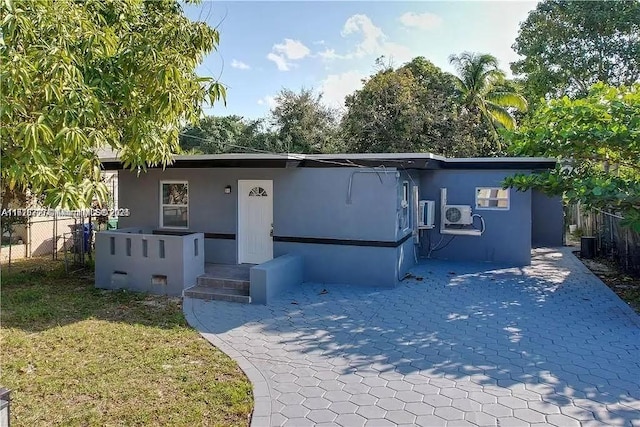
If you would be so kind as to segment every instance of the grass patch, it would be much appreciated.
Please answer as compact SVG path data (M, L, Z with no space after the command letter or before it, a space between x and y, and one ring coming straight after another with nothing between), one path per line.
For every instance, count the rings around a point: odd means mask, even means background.
M207 342L194 330L187 325L182 313L180 299L152 296L122 291L102 291L94 288L92 271L68 276L60 264L38 259L31 259L14 263L9 273L3 265L1 279L0 384L12 390L12 426L160 425L185 426L201 425L248 426L253 403L251 385L236 363Z

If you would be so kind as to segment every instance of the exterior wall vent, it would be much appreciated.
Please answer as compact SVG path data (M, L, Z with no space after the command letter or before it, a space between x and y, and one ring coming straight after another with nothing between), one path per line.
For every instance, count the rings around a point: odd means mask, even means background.
M166 286L167 284L167 276L165 275L152 275L151 282L152 285L156 286L160 285L162 286Z
M111 276L111 285L112 289L116 289L127 288L128 286L128 275L126 272L120 271L114 271Z

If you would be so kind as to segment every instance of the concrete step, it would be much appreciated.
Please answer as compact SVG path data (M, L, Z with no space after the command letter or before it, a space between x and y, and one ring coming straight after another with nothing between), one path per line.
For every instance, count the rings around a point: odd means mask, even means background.
M207 263L205 266L205 275L216 278L222 278L238 280L250 280L250 268L254 265L241 264L237 265L235 264L231 265L225 264L211 264Z
M218 300L223 301L244 303L251 304L251 298L248 293L248 291L237 289L220 289L197 285L184 291L184 296L187 297L206 300Z
M213 277L208 275L204 275L197 278L197 285L203 287L215 289L232 289L245 291L247 296L250 288L250 283L248 280L230 279L231 278Z

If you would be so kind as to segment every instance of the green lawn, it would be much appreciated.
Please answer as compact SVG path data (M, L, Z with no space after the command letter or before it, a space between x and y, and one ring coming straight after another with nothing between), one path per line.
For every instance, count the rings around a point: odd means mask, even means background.
M234 361L209 344L187 325L182 313L180 300L123 292L102 291L94 289L92 272L68 276L60 264L40 259L33 259L13 264L10 273L3 264L1 278L0 385L12 389L12 426L162 425L183 426L210 425L248 425L253 403L251 385Z

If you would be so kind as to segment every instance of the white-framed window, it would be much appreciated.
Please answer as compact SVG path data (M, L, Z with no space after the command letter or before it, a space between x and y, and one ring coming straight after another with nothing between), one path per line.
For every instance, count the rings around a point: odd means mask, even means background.
M188 181L160 181L160 228L177 228L184 229L188 228Z
M510 206L510 196L509 189L505 189L498 187L476 187L476 209L481 210L509 210Z
M403 181L402 185L401 204L401 221L400 228L404 230L410 228L409 207L409 195L410 189L408 181Z

